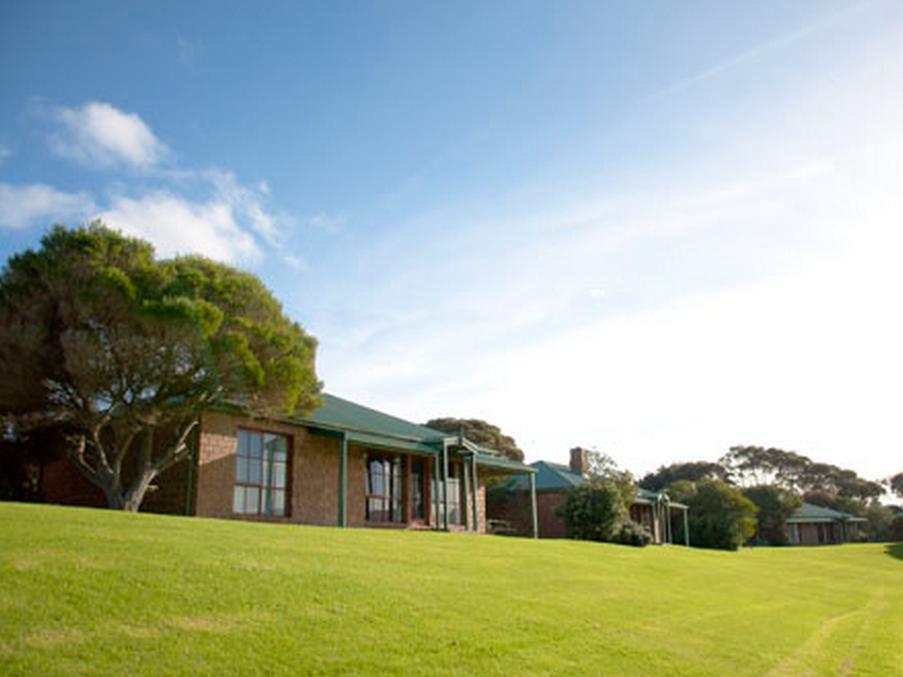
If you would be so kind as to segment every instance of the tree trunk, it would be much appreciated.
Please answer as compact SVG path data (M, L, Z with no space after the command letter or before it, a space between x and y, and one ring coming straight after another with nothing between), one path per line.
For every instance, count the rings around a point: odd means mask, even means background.
M151 483L156 477L158 473L154 468L144 468L135 479L132 484L122 497L121 509L131 512L137 512Z
M93 454L88 453L89 445L84 435L80 436L70 454L70 458L86 479L103 491L109 508L134 512L138 511L147 491L156 477L172 465L186 457L188 449L187 437L197 424L196 420L184 426L175 440L158 459L154 458L154 450L155 428L151 426L145 429L138 459L131 482L127 487L123 489L122 474L122 457L126 455L134 434L130 435L126 448L120 449L112 465L108 461L109 456L102 445L100 435L94 435L90 445Z

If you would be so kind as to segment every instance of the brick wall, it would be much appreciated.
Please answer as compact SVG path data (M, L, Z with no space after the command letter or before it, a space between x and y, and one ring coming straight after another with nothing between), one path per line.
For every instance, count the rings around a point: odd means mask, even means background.
M244 417L214 412L205 414L202 419L199 441L196 489L196 515L208 517L233 518L325 525L337 525L338 501L338 439L312 433L305 427L273 422L264 422ZM289 441L289 491L287 497L287 515L283 517L238 516L233 514L233 498L236 465L237 435L240 428L270 432L285 435ZM353 484L353 453L349 450L349 489ZM349 524L353 508L349 500Z
M515 492L499 493L492 496L488 508L488 518L508 521L519 536L532 536L532 522L530 493L526 492ZM555 514L556 509L563 499L563 493L555 491L537 492L537 518L539 538L566 538L566 527L563 519Z

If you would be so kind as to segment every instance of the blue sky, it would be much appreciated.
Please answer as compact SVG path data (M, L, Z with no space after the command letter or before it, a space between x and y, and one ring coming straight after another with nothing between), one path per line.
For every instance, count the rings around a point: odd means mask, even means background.
M51 222L76 224L100 215L108 224L152 240L162 255L198 251L260 274L292 315L320 339L319 372L330 391L415 420L445 415L484 417L516 437L531 459L565 460L570 445L596 446L638 473L678 459L717 458L733 443L776 444L880 478L903 468L900 440L903 326L899 309L903 208L903 4L875 2L681 3L520 2L462 3L5 2L0 11L0 255L34 245Z

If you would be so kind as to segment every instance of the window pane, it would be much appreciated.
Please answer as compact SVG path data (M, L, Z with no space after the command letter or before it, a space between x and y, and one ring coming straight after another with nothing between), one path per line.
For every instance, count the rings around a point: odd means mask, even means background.
M262 484L262 475L261 460L257 459L252 459L248 461L248 482L252 484Z
M259 514L260 510L260 490L256 487L247 487L245 490L245 512L249 514Z
M280 435L267 434L265 437L265 444L269 452L268 456L274 460L285 461L287 454L287 437Z
M253 458L260 458L262 454L262 435L258 433L248 433L249 437L249 455Z
M246 483L248 480L248 459L243 456L237 456L236 481L240 483Z
M272 493L272 514L280 516L285 515L285 492L280 490L274 490Z
M273 477L272 486L280 488L284 488L286 484L286 463L274 463L273 468Z
M233 503L233 512L239 514L244 513L244 488L238 486L234 488Z

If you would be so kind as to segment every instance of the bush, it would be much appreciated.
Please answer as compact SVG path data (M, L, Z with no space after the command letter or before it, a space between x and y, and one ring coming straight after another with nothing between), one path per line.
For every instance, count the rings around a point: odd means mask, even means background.
M700 547L735 550L754 535L756 527L757 506L734 487L720 480L705 480L694 485L690 482L676 483L669 488L668 493L673 499L688 505L689 509L688 518L690 529L690 540L692 545Z
M624 488L615 482L607 480L594 480L585 483L568 491L558 512L564 519L568 537L579 540L612 541L619 533L628 516L629 506Z
M615 536L614 542L639 547L644 547L652 542L652 537L648 530L640 524L629 519L622 524L621 528Z

